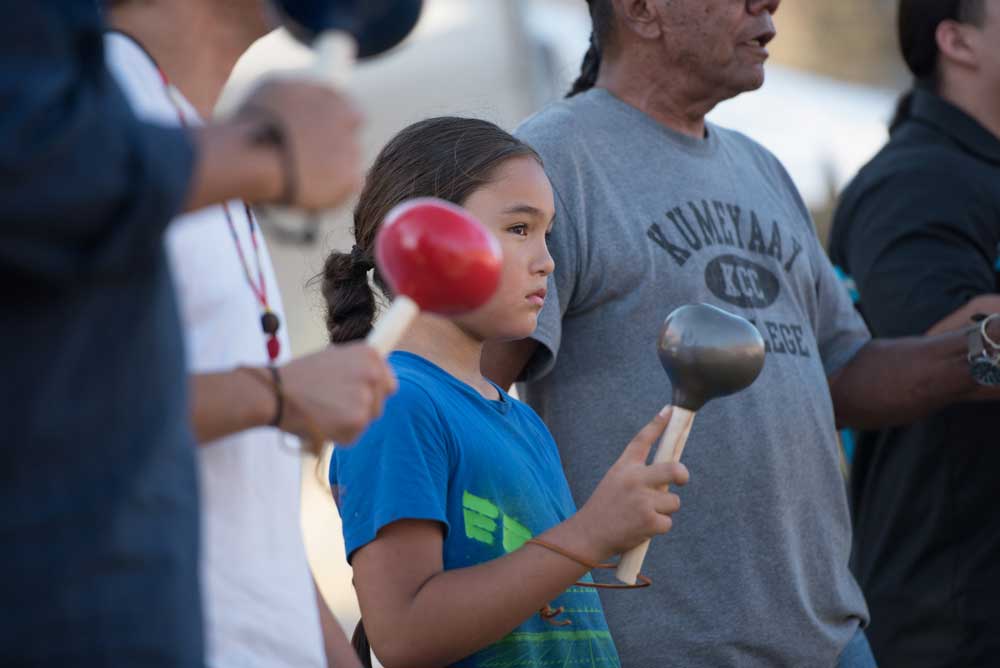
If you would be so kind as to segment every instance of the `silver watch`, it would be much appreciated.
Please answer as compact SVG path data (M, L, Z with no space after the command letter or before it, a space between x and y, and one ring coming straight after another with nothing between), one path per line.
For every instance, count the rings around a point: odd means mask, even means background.
M979 314L972 318L978 325L969 329L968 337L968 360L972 377L977 384L985 386L1000 386L1000 343L992 340L987 331L987 326L993 319L1000 319L1000 313L995 313L987 316Z

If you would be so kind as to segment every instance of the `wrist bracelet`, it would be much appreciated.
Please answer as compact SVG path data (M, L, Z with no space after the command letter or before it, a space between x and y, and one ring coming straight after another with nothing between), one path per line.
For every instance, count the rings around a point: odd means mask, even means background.
M242 116L259 117L260 124L253 128L250 139L253 145L260 146L273 147L278 151L282 165L283 184L282 193L275 204L291 206L296 203L298 195L298 176L293 148L284 124L278 116L266 108L256 105L247 105L241 111Z
M990 338L986 330L989 322L999 317L1000 314L993 314L988 316L983 314L977 314L971 317L975 324L968 332L968 351L967 358L971 375L975 383L983 386L992 387L1000 386L1000 345ZM988 352L987 347L993 349Z
M323 450L325 440L324 433L302 404L292 396L285 394L282 380L279 369L275 366L266 367L270 374L270 380L262 368L242 366L236 369L248 374L259 382L265 384L274 391L277 404L275 415L269 425L280 429L286 407L293 412L296 422L301 422L307 434L300 434L300 438L310 453L318 457ZM319 479L324 480L325 473L321 473Z
M594 563L556 545L537 538L530 538L525 544L534 544L554 552L591 570L610 569L618 568L616 563ZM579 581L574 584L578 586L592 588L615 589L635 589L649 587L653 581L645 575L638 574L636 584L583 582Z
M536 538L530 538L525 544L535 544L547 549L586 567L589 570L594 570L599 568L600 564L595 563L578 556L558 546L543 540Z
M531 538L524 544L534 544L558 554L591 570L616 568L618 564L610 563L594 563L556 545L537 538ZM574 582L575 586L590 588L617 589L633 589L649 587L653 581L645 575L637 574L637 584L610 584L580 581ZM565 611L563 605L553 609L549 603L539 609L539 616L549 624L555 626L565 626L573 624L571 620L556 620L556 617Z
M268 368L271 374L276 398L276 409L274 417L269 425L279 429L283 418L285 400L282 382L278 367L269 364Z
M980 322L980 333L985 344L989 346L993 351L991 357L996 358L1000 355L1000 344L992 339L989 335L987 329L989 323L994 320L1000 318L1000 313L993 313L983 318Z
M274 417L268 424L268 426L279 428L283 417L286 400L284 393L280 374L276 366L268 366L267 368L270 373L270 380L262 373L264 369L252 367L242 366L236 369L246 373L259 382L268 386L274 393L276 401L276 409Z

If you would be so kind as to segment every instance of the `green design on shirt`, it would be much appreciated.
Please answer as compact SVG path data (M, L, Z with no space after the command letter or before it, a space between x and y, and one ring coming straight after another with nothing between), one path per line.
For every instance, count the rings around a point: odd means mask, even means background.
M501 515L498 507L487 500L476 496L466 491L463 495L463 511L466 535L470 539L490 545L494 545L494 534L499 526L496 521Z
M497 505L486 499L464 491L463 496L463 512L466 536L471 539L489 545L495 545L499 519L502 523L502 545L505 553L512 553L533 537L531 531L516 519L501 512Z
M515 519L507 515L503 515L503 546L506 553L510 553L520 548L526 542L532 538L532 534L528 529Z

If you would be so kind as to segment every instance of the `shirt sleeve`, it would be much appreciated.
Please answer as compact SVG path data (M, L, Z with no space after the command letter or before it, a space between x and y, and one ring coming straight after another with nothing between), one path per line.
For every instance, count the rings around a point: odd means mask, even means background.
M996 292L997 286L995 267L1000 239L1000 227L996 223L1000 213L979 195L974 184L961 178L957 170L925 169L894 174L863 194L848 213L850 230L842 247L842 252L858 290L861 308L873 331L879 336L893 337L923 334L935 324L978 295Z
M448 532L447 489L449 474L449 440L444 423L427 392L409 380L401 378L399 390L385 404L383 416L373 423L354 446L336 448L331 469L331 484L335 489L341 516L348 562L356 550L375 540L380 529L394 522L406 519L439 522Z
M195 149L183 130L139 123L104 66L101 25L93 3L69 3L73 9L46 2L20 3L17 11L0 24L0 142L0 272L16 279L49 283L67 283L89 275L129 273L147 267L152 254L162 252L162 231L182 207L193 168Z
M812 253L816 267L817 320L814 326L820 356L827 376L832 376L844 366L870 340L871 336L866 324L856 309L846 286L840 281L830 261L814 233L809 238L814 247Z
M842 368L871 338L868 327L855 307L848 288L841 282L816 233L811 215L806 204L790 176L775 157L773 163L799 211L806 231L803 236L807 255L812 266L815 284L815 299L812 317L812 324L825 373L829 378Z

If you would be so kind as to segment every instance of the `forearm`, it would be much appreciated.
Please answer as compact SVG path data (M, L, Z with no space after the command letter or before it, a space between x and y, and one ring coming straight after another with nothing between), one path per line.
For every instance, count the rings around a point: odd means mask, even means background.
M201 128L195 135L198 155L194 176L185 207L189 211L233 199L240 199L250 202L273 202L281 196L284 176L279 152L274 146L255 143L252 136L260 124L250 120L234 120Z
M361 668L361 663L338 621L328 607L317 588L316 595L327 663L328 668Z
M416 668L431 665L448 665L500 640L549 602L556 598L588 571L586 567L537 545L528 544L506 556L472 567L439 572L421 585L405 605L393 607L385 602L362 600L362 608L373 649L386 668ZM571 519L544 533L540 537L584 558L598 560L609 555L593 554L585 532ZM387 573L379 573L373 577L393 577Z
M838 426L866 429L871 429L908 423L950 404L963 401L1000 400L1000 389L979 387L973 380L969 372L967 336L964 331L955 331L946 334L885 340L873 340L863 347L847 365L829 381Z
M199 444L205 444L228 435L256 427L269 425L277 411L276 395L266 384L252 377L245 371L234 370L226 372L195 374L190 377L191 402L190 407L191 421Z
M931 335L964 329L968 327L973 315L980 314L996 313L1000 312L1000 294L985 294L973 298L963 306L932 326L926 333Z

